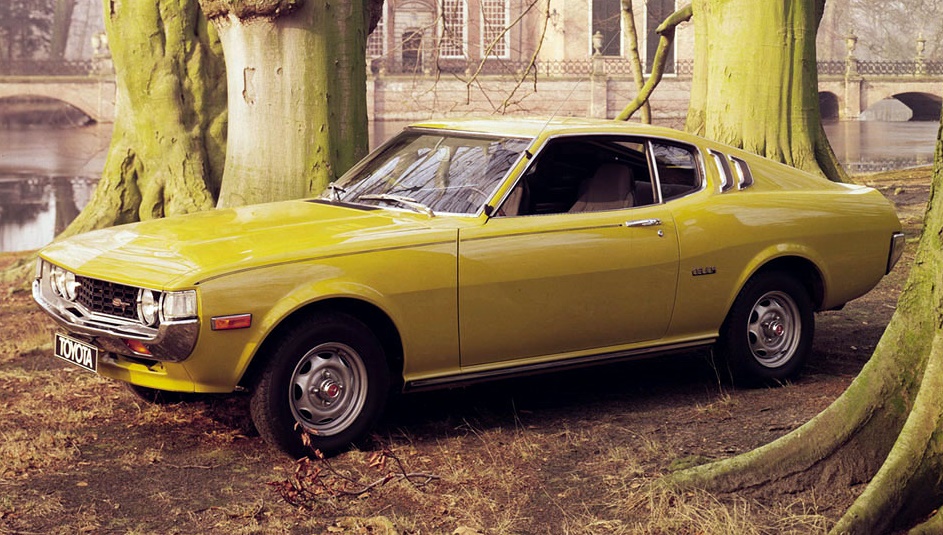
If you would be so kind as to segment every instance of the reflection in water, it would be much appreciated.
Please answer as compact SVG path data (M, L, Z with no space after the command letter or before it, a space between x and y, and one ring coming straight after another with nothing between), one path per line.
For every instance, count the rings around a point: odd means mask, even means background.
M87 203L103 168L111 133L111 125L93 125L79 128L36 127L16 129L0 129L0 251L14 251L36 249L48 243L71 222Z
M0 175L0 251L16 251L36 249L48 243L70 223L89 200L98 178L78 177L58 177L27 175Z
M96 125L87 127L67 129L46 128L0 129L0 252L35 249L45 245L72 220L88 201L103 167L111 134L111 125ZM936 133L939 123L933 122L833 121L825 125L826 132L838 157L852 173L925 165L932 162ZM371 150L398 132L408 123L396 121L389 122L377 121L371 125Z
M872 121L829 121L824 124L826 133L837 156L849 172L854 173L873 172L932 164L933 160L936 135L940 124L935 121L884 122Z

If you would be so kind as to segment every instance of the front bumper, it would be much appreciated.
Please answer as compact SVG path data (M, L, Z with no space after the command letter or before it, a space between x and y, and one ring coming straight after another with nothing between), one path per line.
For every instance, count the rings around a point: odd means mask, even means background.
M188 358L195 347L200 328L197 318L161 323L155 327L147 326L133 320L100 313L90 310L78 302L66 300L54 292L49 276L40 276L32 282L32 296L42 309L67 331L81 336L105 351L141 359L170 362L181 362Z

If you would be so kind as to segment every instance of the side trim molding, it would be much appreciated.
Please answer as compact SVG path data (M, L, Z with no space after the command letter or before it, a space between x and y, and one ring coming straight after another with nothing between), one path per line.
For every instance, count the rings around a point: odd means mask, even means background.
M501 369L476 372L465 372L446 376L410 381L404 385L404 393L460 386L514 376L524 376L583 367L608 362L615 362L645 358L673 353L677 353L710 347L716 343L717 338L709 338L673 344L593 355L556 361L517 366Z

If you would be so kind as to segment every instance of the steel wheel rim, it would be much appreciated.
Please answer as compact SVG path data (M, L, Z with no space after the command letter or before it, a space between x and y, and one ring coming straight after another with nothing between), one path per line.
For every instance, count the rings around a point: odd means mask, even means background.
M747 337L752 356L761 365L768 368L775 368L783 366L793 357L800 343L802 331L801 316L798 306L789 294L779 291L772 291L764 294L753 304L747 323Z
M367 386L367 373L363 360L357 351L344 344L329 342L314 347L301 358L292 373L289 385L289 404L294 418L307 430L322 436L334 435L346 430L361 413L366 400Z

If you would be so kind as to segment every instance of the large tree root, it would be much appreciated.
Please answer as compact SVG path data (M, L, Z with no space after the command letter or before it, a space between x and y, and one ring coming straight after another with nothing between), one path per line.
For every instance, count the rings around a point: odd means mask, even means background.
M933 185L923 233L913 267L895 313L871 359L843 395L810 422L774 442L743 455L682 471L667 478L664 483L680 487L698 487L723 492L767 488L792 491L823 486L852 485L869 481L868 486L834 528L833 533L880 533L926 521L914 533L933 533L943 522L930 514L943 504L943 284L939 283L943 265L943 198L936 194L943 181L943 143L938 139Z

